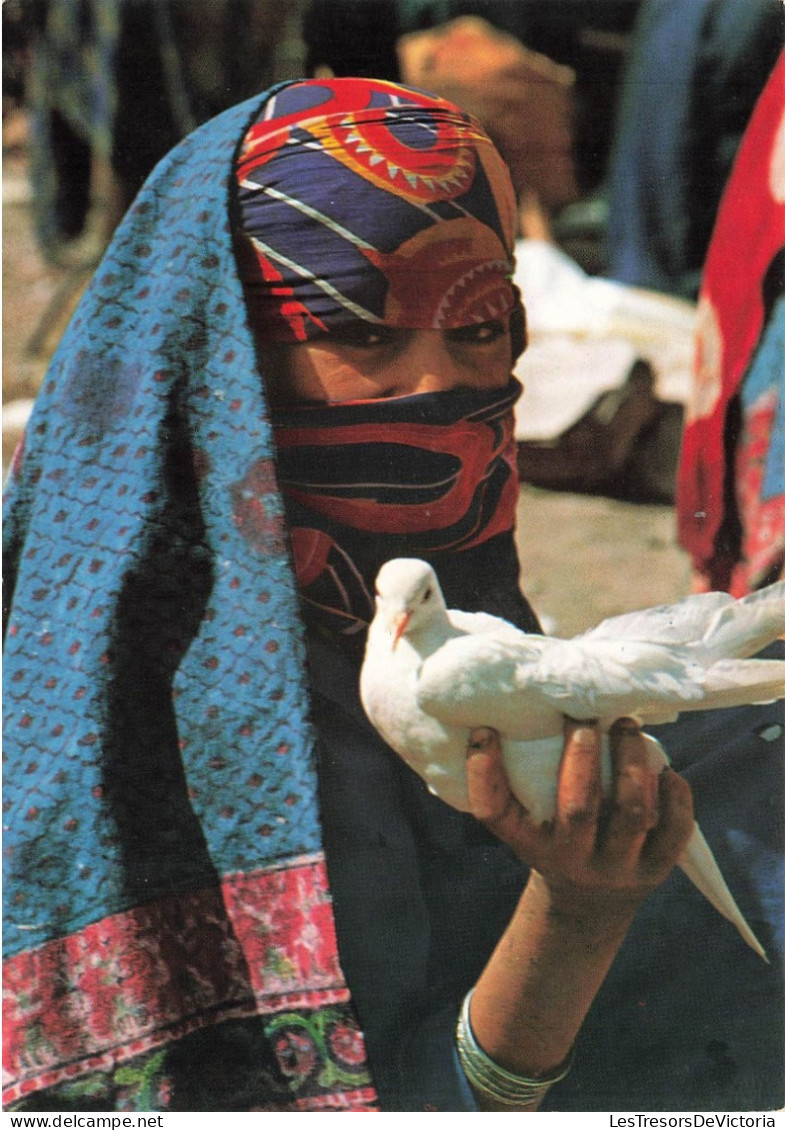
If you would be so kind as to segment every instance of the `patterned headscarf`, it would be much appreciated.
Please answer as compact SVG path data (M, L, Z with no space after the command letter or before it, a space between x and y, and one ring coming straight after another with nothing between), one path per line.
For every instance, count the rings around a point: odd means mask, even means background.
M360 320L393 327L446 329L508 316L519 303L512 284L515 199L507 169L479 123L447 101L395 84L365 78L293 83L272 97L245 137L238 160L240 261L254 325L262 341L297 342Z

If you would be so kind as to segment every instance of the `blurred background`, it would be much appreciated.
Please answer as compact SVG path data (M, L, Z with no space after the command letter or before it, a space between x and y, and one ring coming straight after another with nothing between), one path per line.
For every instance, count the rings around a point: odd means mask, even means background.
M783 45L781 0L129 0L3 0L3 462L5 474L49 359L117 223L157 160L198 123L279 80L317 75L366 75L402 81L449 97L479 117L509 164L519 203L518 278L529 316L530 345L517 370L527 389L517 417L521 490L519 537L523 587L550 629L570 635L613 613L677 598L690 590L690 564L675 540L674 482L694 344L696 297L713 220L744 126Z

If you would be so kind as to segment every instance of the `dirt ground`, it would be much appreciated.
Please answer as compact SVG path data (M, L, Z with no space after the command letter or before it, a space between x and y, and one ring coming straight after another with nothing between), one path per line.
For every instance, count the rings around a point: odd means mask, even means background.
M626 502L598 496L544 490L523 484L519 509L518 535L524 590L551 632L572 635L613 614L675 599L689 591L689 566L676 542L674 515L671 505ZM24 120L9 118L3 124L3 319L3 463L6 468L14 447L14 416L18 402L35 396L48 360L89 275L82 271L49 265L41 258L32 231L26 155Z

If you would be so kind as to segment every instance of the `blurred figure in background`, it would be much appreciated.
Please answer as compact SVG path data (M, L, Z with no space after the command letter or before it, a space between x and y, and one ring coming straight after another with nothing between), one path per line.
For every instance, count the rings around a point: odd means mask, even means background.
M774 65L783 39L785 10L778 0L643 0L624 82L608 184L608 274L621 282L695 299L719 202L737 148L756 101Z
M37 236L42 252L53 263L94 261L155 163L194 127L233 103L266 86L272 79L273 50L285 25L277 6L268 0L29 0L22 16L31 54L28 97L31 111L31 180ZM102 190L107 195L106 214L93 243L83 240L93 202ZM109 184L96 186L98 168Z
M545 56L566 75L571 68L569 98L574 130L575 177L581 196L594 191L604 182L611 142L618 83L627 43L641 0L510 0L310 0L303 21L303 38L307 48L307 74L364 75L410 82L427 64L432 90L444 83L447 97L462 97L470 110L475 104L488 129L495 123L483 117L483 111L493 119L504 103L508 120L504 127L508 152L515 133L528 134L527 101L520 103L515 114L515 83L510 90L510 67L518 67L517 85L521 85L521 57L531 65L534 56ZM461 44L482 25L499 38L484 37L482 63L460 56ZM397 58L390 46L401 36ZM536 81L540 59L529 81ZM492 57L498 51L498 65L494 71ZM470 52L478 50L477 42L468 44Z
M482 121L509 167L520 210L522 230L524 235L543 236L549 232L551 218L564 206L579 197L574 158L575 72L524 46L518 39L475 16L464 16L431 30L410 33L399 39L398 52L403 80L411 85L435 91L458 104Z
M708 254L699 302L698 331L693 390L682 447L677 500L680 541L692 558L695 588L728 590L739 596L781 576L785 559L785 370L782 365L785 352L785 118L782 95L785 90L785 60L782 56L760 99L743 140L722 202Z

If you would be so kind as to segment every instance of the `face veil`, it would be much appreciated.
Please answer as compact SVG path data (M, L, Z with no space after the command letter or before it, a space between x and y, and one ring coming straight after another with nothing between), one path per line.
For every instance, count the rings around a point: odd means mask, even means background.
M504 390L437 392L383 400L333 405L326 408L301 408L275 414L275 432L281 488L285 499L298 583L309 617L351 637L363 632L373 613L373 581L383 562L397 556L420 556L440 567L464 551L464 564L483 558L499 536L511 537L518 495L512 410L522 388L513 378Z

